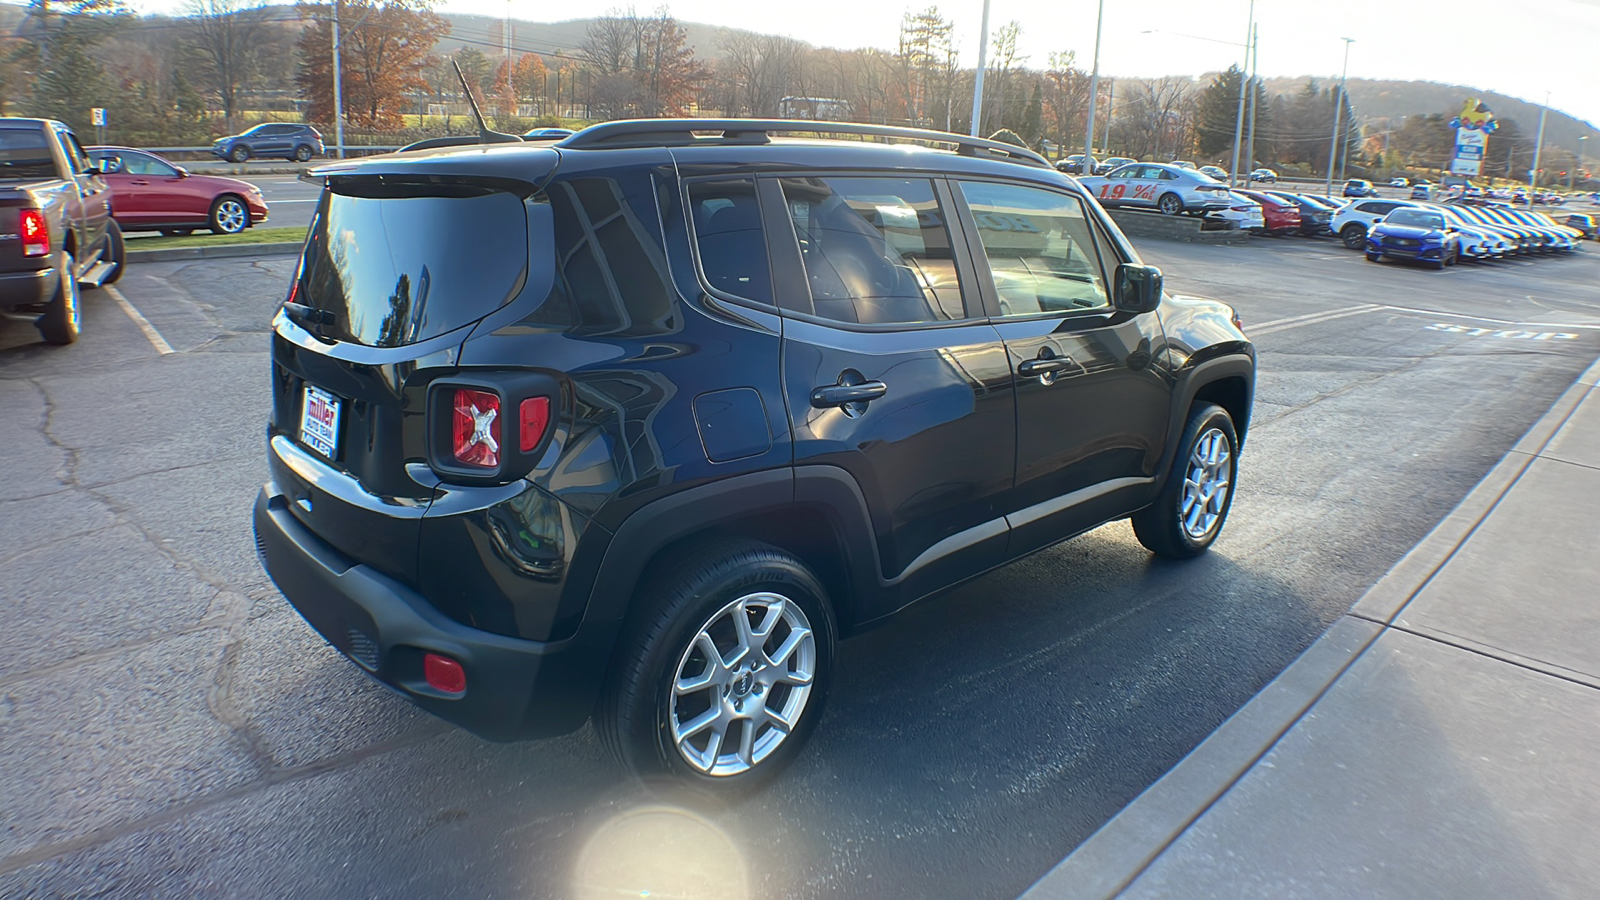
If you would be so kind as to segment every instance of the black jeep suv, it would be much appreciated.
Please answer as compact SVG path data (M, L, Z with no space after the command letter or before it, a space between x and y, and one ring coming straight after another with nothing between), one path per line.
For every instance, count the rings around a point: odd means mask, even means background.
M1170 296L1088 192L1026 149L956 135L863 125L759 120L658 120L599 124L556 143L451 147L334 164L316 170L326 181L294 283L274 324L268 482L254 507L258 546L267 571L306 620L360 667L427 710L493 740L568 733L589 720L629 769L726 787L758 784L791 759L818 723L839 640L929 595L1109 521L1130 516L1138 539L1157 554L1183 558L1205 551L1224 525L1252 403L1255 353L1228 306ZM822 131L871 140L774 138Z

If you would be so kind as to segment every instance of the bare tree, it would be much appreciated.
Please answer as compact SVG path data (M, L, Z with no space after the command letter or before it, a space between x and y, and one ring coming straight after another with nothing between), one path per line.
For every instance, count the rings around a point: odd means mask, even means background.
M1164 153L1169 158L1187 149L1192 131L1195 101L1194 82L1189 78L1168 76L1131 83L1129 89L1130 95L1119 119L1119 136L1131 154L1146 159L1159 160Z
M188 45L202 63L201 80L220 101L228 127L233 129L239 108L240 93L254 76L271 28L269 21L273 11L261 0L185 0Z

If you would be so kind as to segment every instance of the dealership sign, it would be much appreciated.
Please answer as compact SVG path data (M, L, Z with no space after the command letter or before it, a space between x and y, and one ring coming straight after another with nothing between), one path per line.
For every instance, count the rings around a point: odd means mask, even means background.
M1496 130L1497 124L1491 111L1476 99L1468 99L1460 115L1450 121L1449 126L1455 130L1456 137L1454 153L1449 169L1454 175L1477 176L1482 175L1482 165L1486 152L1488 135Z

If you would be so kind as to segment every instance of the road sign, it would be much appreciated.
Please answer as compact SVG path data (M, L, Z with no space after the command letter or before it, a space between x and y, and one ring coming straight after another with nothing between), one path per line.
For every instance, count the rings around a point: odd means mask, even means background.
M92 124L98 127L103 127L107 124L106 117L106 112L105 108L91 108Z

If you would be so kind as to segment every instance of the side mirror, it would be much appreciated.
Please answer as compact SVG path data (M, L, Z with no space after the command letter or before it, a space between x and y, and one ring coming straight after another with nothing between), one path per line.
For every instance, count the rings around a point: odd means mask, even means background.
M1163 276L1159 267L1123 263L1116 268L1114 305L1117 310L1134 313L1154 312L1159 306L1162 294Z
M174 166L178 174L178 177L183 178L189 177L190 173L185 167L179 166Z
M105 157L100 160L94 168L94 174L106 175L120 173L123 169L124 163L120 157Z

